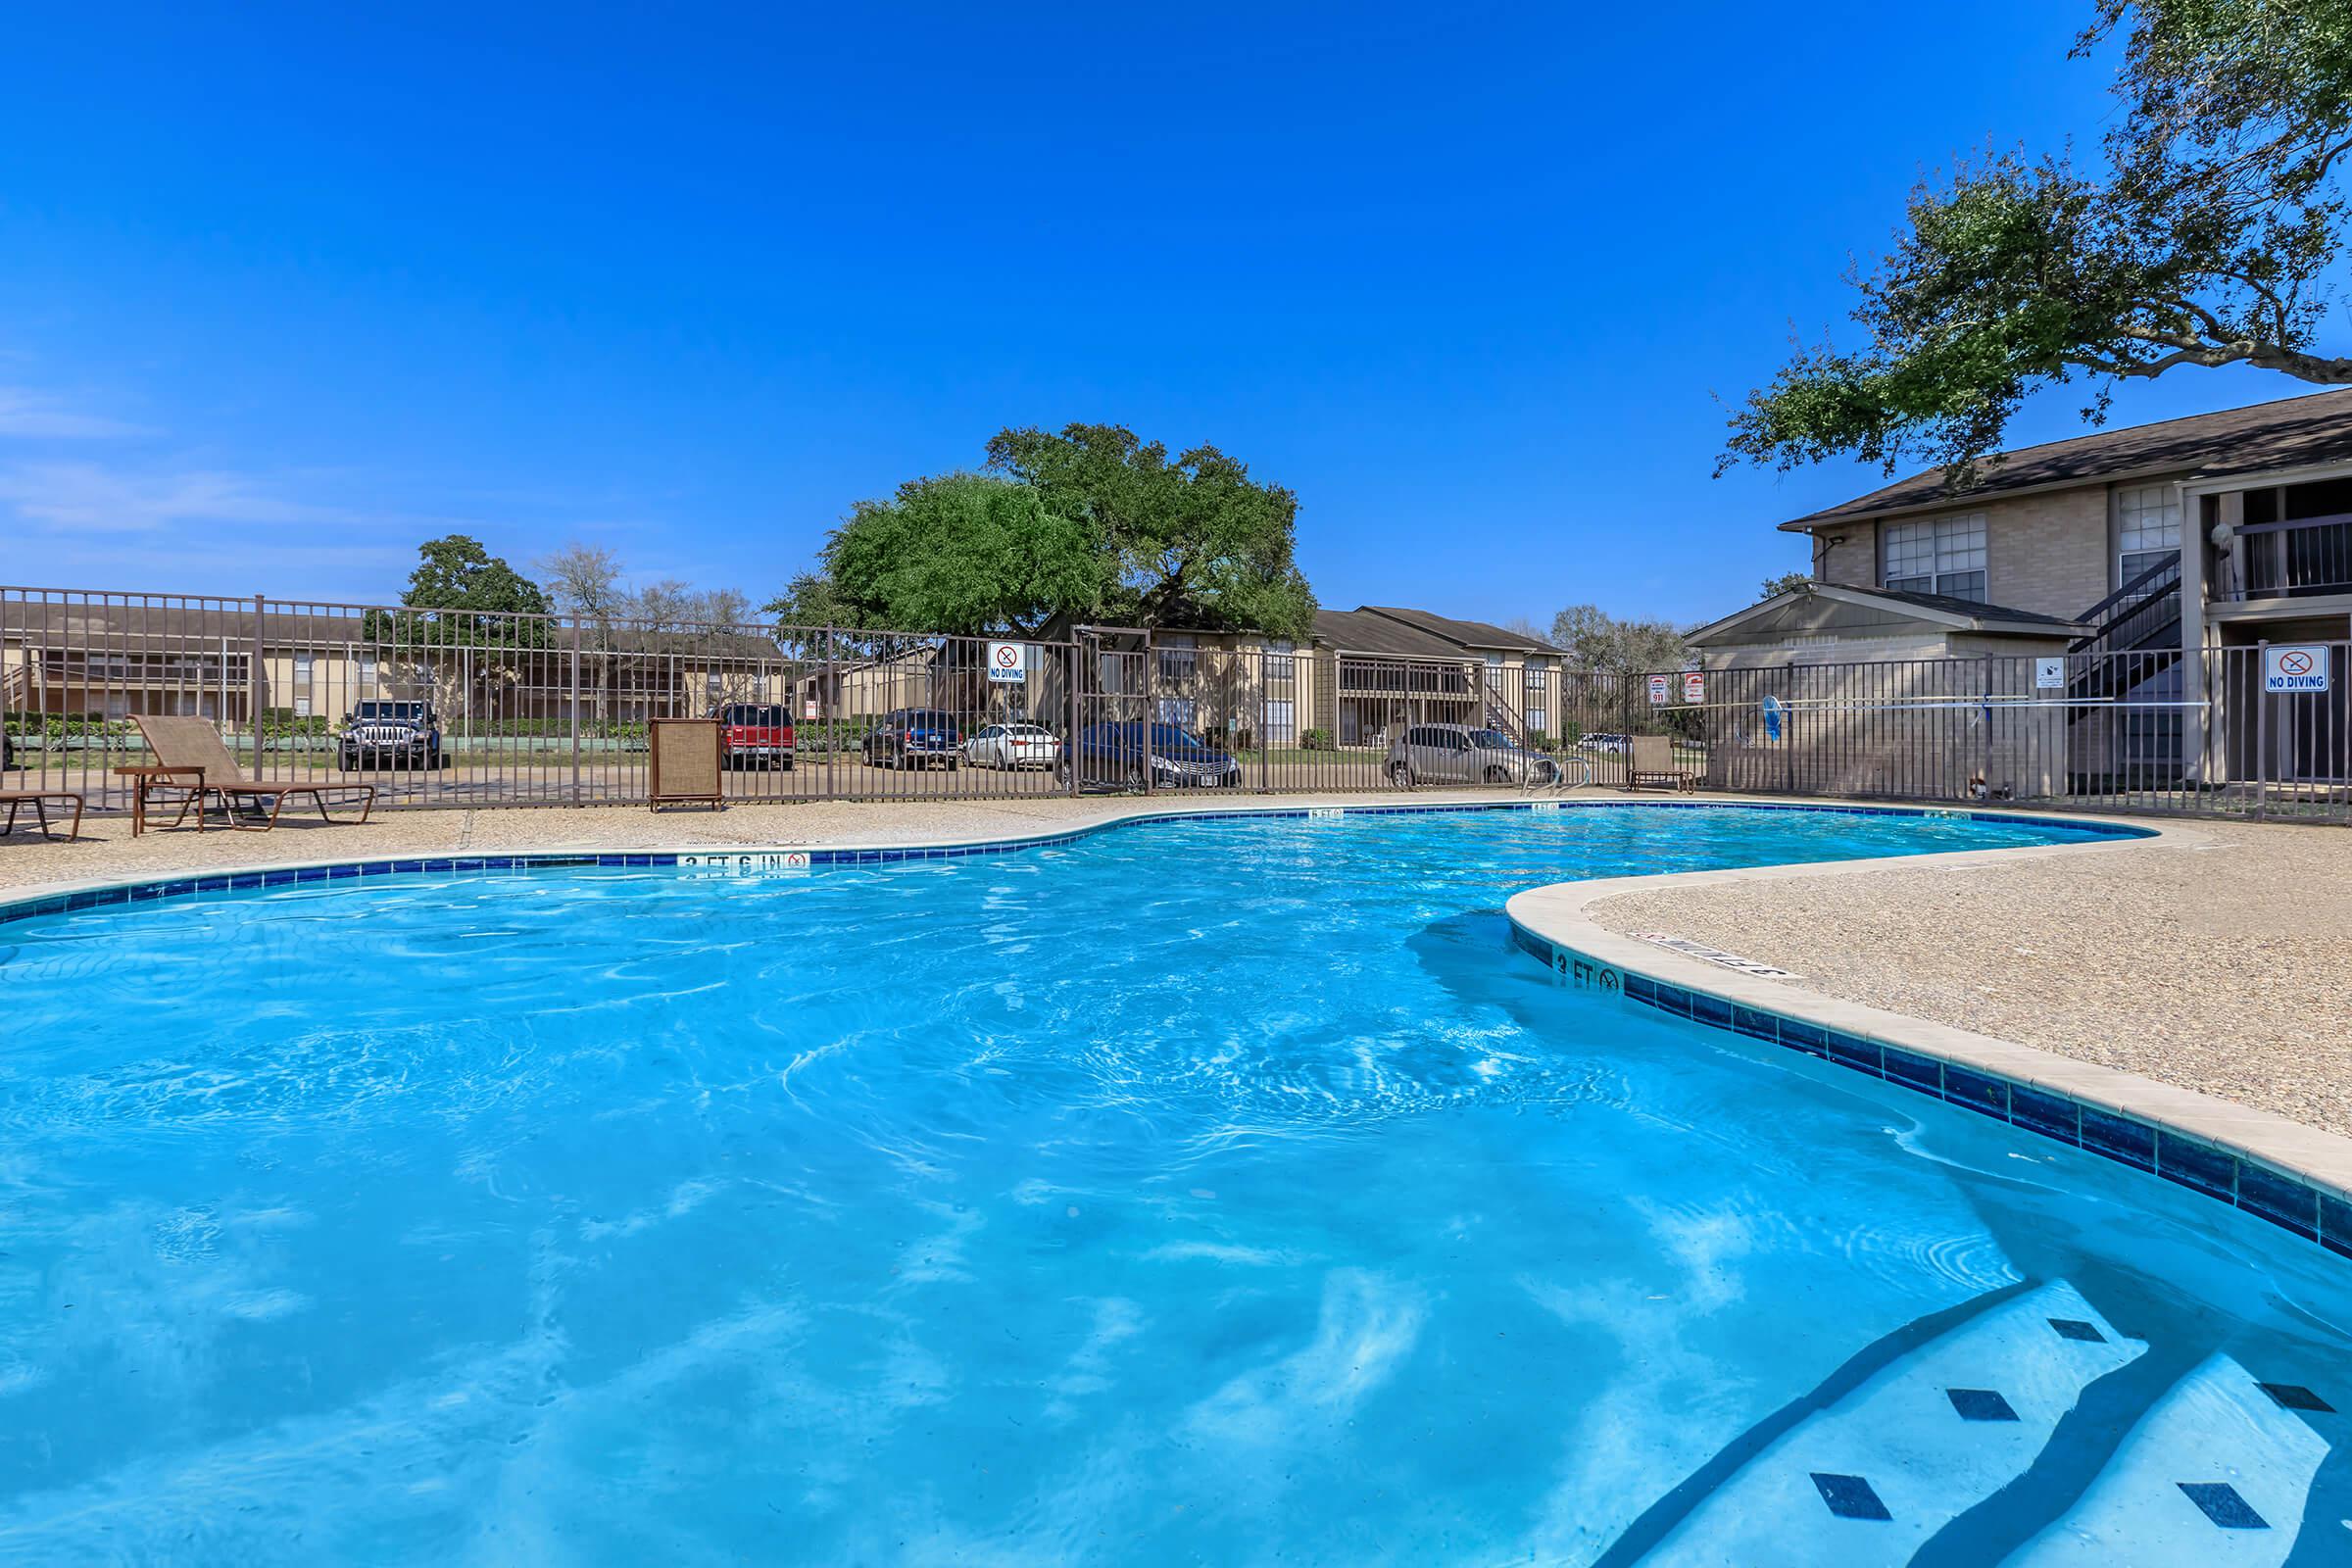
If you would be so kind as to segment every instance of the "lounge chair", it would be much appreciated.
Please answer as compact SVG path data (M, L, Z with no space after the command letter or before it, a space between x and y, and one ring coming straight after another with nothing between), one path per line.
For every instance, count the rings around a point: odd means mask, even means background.
M73 805L73 815L68 842L77 841L84 806L84 797L79 791L33 789L29 790L0 790L0 804L7 805L8 810L5 826L0 826L0 836L7 836L15 831L20 810L25 804L32 807L44 839L54 837L46 811L49 805Z
M288 797L311 797L322 820L331 822L323 797L330 791L364 795L358 823L365 824L376 798L376 786L366 784L320 786L255 781L245 776L222 743L212 721L201 717L133 715L157 765L152 768L126 770L143 775L137 779L139 826L143 827L145 796L155 786L184 790L179 812L169 825L177 826L193 806L200 831L206 796L217 797L227 814L231 828L264 832L273 828ZM236 810L241 805L259 812L263 799L269 800L267 820L257 823L239 822Z
M1627 778L1627 788L1642 788L1652 784L1685 792L1696 790L1697 777L1680 764L1674 757L1672 738L1662 735L1632 736Z

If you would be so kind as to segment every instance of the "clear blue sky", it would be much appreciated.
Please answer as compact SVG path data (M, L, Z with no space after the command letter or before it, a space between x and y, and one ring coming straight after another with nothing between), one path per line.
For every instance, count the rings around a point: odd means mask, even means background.
M618 9L403 5L374 20L283 5L17 8L0 60L0 581L368 598L398 590L422 537L462 529L521 564L573 538L608 545L640 576L739 584L759 600L802 566L846 507L910 476L973 465L1002 424L1115 420L1175 445L1211 440L1300 495L1301 559L1325 604L1410 603L1482 618L1537 617L1576 601L1687 621L1728 612L1803 554L1773 522L1880 482L1855 466L1711 479L1724 407L1844 313L1847 257L1879 250L1918 173L1986 140L2092 138L2108 109L2101 68L2064 60L2083 3L1289 6L1250 5ZM2118 418L2156 417L2305 390L2277 378L2205 373L2132 391ZM2059 393L2029 409L2024 434L2071 434L2081 400Z

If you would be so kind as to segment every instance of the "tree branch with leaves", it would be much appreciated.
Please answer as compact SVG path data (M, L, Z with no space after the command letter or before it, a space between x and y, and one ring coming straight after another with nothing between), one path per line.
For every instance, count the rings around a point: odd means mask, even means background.
M2352 0L2099 0L2074 50L2077 58L2121 45L2117 92L2124 112L2093 168L2078 169L2069 155L1989 154L1915 190L1891 254L1854 282L1866 347L1804 349L1737 410L1718 472L1743 461L1788 467L1849 454L1893 469L1906 461L1946 465L1954 487L1969 485L2026 397L2040 387L2088 381L2087 418L2102 419L2117 382L2242 363L2321 386L2352 384L2352 358L2326 352L2322 342L2343 242L2340 166L2352 143Z

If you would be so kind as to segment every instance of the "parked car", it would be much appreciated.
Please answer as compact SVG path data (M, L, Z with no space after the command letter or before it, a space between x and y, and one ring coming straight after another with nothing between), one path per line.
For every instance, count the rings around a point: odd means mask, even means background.
M1547 784L1559 776L1558 764L1550 759L1526 750L1501 730L1447 723L1409 726L1391 746L1383 769L1393 783L1406 788L1416 783Z
M420 701L370 701L358 703L343 721L338 746L338 767L349 772L368 765L435 769L442 765L442 738L438 717L428 703Z
M1060 758L1060 743L1053 733L1039 725L1024 723L987 724L964 743L964 758L974 765L1004 769L1052 769Z
M1623 733L1595 732L1585 735L1575 743L1577 750L1607 755L1624 755L1631 752L1631 736Z
M1084 782L1141 789L1149 782L1153 787L1239 787L1242 767L1236 759L1175 723L1131 721L1087 726L1063 753L1057 776L1067 786L1074 764Z
M953 772L960 760L960 735L954 717L944 711L926 709L904 709L885 714L868 732L861 745L862 758L869 765L901 768L938 764Z
M796 739L793 721L782 705L735 704L713 709L711 715L721 723L724 766L732 768L755 765L791 771L794 766Z

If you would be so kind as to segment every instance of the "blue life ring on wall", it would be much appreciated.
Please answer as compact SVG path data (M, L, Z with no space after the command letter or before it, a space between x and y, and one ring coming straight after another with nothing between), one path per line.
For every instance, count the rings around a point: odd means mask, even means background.
M1762 699L1761 709L1767 742L1779 742L1783 737L1783 726L1786 710L1780 699L1775 696L1768 695Z

